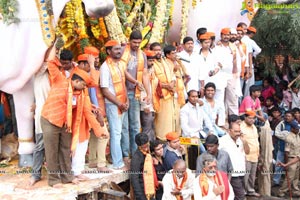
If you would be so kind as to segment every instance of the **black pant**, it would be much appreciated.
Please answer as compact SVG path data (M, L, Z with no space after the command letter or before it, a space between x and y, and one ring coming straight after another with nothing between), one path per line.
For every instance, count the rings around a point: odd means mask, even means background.
M240 176L236 177L231 177L231 181L230 182L233 188L233 189L235 196L234 200L244 200L245 198L244 181L243 183L244 177L245 176Z
M199 152L199 147L197 146L190 146L187 148L188 156L188 168L192 170L196 170L197 159Z

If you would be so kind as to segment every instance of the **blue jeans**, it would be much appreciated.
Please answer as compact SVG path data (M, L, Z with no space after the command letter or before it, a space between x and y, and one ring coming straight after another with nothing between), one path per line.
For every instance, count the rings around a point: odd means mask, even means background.
M107 118L109 123L110 135L110 148L113 165L114 168L120 168L124 166L121 144L122 132L122 122L126 113L124 113L121 115L118 114L118 108L115 104L107 103L106 104L106 110Z
M135 142L135 136L140 133L140 127L141 129L140 122L140 102L137 100L135 98L134 92L129 91L131 92L128 92L129 104L129 109L127 113L125 115L124 120L122 126L122 142L121 142L123 154L124 157L129 157L129 154L133 155L137 148L137 146Z
M221 137L225 135L225 131L219 127L215 124L213 124L213 128L214 134L215 135L218 137ZM209 131L209 129L205 127L203 130L204 130L204 132L208 133Z
M280 182L283 169L283 167L277 166L275 166L275 170L273 178L273 180L275 184L279 184ZM277 154L276 162L280 162L279 161L283 163L284 163L284 152L283 152L279 150L278 149Z

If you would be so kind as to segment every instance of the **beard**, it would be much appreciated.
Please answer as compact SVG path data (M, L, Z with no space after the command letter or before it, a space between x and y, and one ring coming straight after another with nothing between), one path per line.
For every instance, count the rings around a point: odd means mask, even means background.
M233 43L238 40L236 39L238 38L230 38L229 41Z

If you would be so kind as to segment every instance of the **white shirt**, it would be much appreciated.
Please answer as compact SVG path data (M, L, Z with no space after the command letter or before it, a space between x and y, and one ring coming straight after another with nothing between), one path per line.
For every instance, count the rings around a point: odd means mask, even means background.
M261 49L254 40L251 39L248 35L244 35L242 39L242 43L243 42L247 45L247 49L249 53L252 53L255 58L261 51Z
M185 61L182 60L182 62L186 68L188 75L190 75L191 80L187 83L187 92L191 91L189 90L194 90L199 91L200 89L199 72L200 66L198 62L198 58L196 58L200 56L196 54L198 53L193 52L191 55L184 50L177 54L179 57L184 59L190 61L189 63Z
M101 65L100 70L100 87L103 88L108 88L109 91L114 95L115 95L115 91L114 87L110 70L106 62L106 61ZM106 97L105 99L105 103L112 103ZM120 68L118 68L120 76L121 78L121 73L119 69Z
M298 107L299 109L300 107L300 91L297 93L292 92L292 108Z
M200 107L197 103L195 107L189 102L188 102L181 108L180 113L180 122L182 130L182 135L185 137L198 137L199 139L199 132L203 130L203 123L205 123L205 125L209 130L209 131L213 132L213 128L209 117L207 116L202 107Z
M202 46L199 40L195 40L194 44L194 48L193 51L197 54L199 54L199 52L202 47Z
M176 188L174 181L173 180L172 171L174 170L172 169L166 173L162 181L164 189L162 200L177 200L175 196L170 193ZM182 196L184 200L191 200L191 197L193 193L193 183L195 178L195 174L192 173L190 169L186 169L187 174L187 178L186 182L183 187L181 191ZM179 179L176 175L178 185L180 185L182 181L182 178Z
M34 88L35 106L36 104L35 113L35 133L43 133L41 126L41 121L40 123L42 109L46 100L48 96L48 94L51 88L50 86L49 75L47 71L47 63L43 63L42 67L41 68L37 73L34 78Z
M214 51L217 64L218 62L221 63L222 67L220 71L224 72L225 73L229 75L227 75L231 80L232 75L233 63L233 53L229 45L227 46L221 45L217 45Z
M233 167L233 170L232 177L244 176L245 174L245 164L246 166L244 147L242 142L240 138L238 138L236 142L232 139L230 135L227 132L227 134L219 139L219 149L221 149L225 151L229 154Z
M201 50L198 51L200 51L198 55L199 55L198 60L199 58L198 64L200 68L199 80L204 80L205 84L208 82L209 77L209 73L210 71L215 69L217 65L216 60L214 56L214 55L210 49L207 57L203 57L205 56L201 53ZM204 87L204 84L203 86L200 87ZM214 81L213 81L214 83L216 82Z
M225 109L224 104L223 102L219 102L215 100L214 101L214 107L211 107L211 104L207 101L205 97L202 100L204 104L203 103L203 107L202 105L204 111L210 119L212 124L215 125L215 122L218 116L218 126L224 126L225 124Z
M222 200L221 197L221 195L216 196L214 192L213 193L213 188L218 186L215 183L209 179L208 180L208 192L207 196L203 197L202 198L202 193L201 188L199 182L200 175L194 180L194 200ZM233 189L229 181L229 195L227 200L233 200L234 198L234 194Z

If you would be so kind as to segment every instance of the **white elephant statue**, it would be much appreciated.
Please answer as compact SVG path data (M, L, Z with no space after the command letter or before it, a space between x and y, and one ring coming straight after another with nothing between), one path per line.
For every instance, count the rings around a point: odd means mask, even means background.
M44 3L46 0L25 0L18 0L18 11L17 16L21 22L8 25L0 20L0 31L1 35L0 40L0 53L1 57L0 68L0 90L8 93L13 94L15 106L19 139L19 145L18 152L20 156L19 162L19 166L30 166L32 161L32 154L34 146L33 121L33 113L30 111L34 101L32 78L34 74L38 71L44 60L44 56L49 44L47 45L44 41L41 26L41 22L38 8L36 2ZM114 3L113 0L82 0L85 6L85 10L89 16L98 17L108 15L114 7ZM70 0L52 0L52 6L54 15L53 26L55 26L65 5Z

